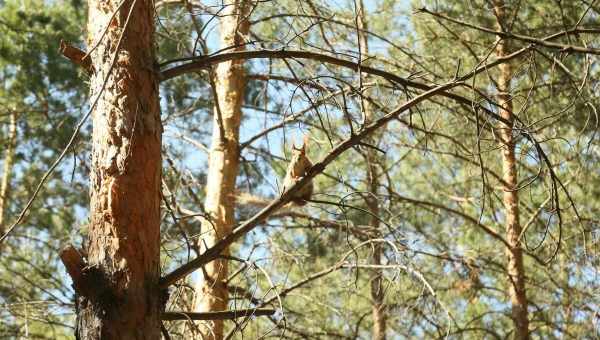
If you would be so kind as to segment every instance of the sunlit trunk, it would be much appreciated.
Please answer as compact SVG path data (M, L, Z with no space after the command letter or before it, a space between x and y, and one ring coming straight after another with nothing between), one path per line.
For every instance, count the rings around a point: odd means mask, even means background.
M512 75L511 63L504 63L499 66L499 76L497 80L498 91L497 100L501 107L499 111L500 116L511 123L510 125L502 124L498 130L502 151L503 183L503 202L505 210L505 220L506 238L510 248L506 249L507 261L507 269L509 277L509 295L512 307L512 316L514 323L514 339L528 339L528 303L526 295L524 267L523 262L523 253L519 239L521 228L519 221L519 199L517 190L518 186L518 178L515 151L515 144L512 125L514 121L513 108L510 92L510 86ZM498 22L499 31L507 23L505 5L502 0L495 0L494 9ZM500 40L496 48L496 57L502 57L510 53L507 40Z
M93 111L93 149L92 153L90 218L87 247L87 264L78 280L73 278L81 293L77 302L77 335L79 339L129 339L151 340L160 338L160 295L158 290L159 272L161 155L161 140L162 128L160 119L157 75L154 68L154 2L145 0L127 0L122 4L117 0L100 1L90 0L89 4L88 31L88 46L98 45L91 55L94 72L90 81L92 100L102 93Z
M235 199L233 195L239 166L239 127L242 114L241 109L246 83L242 60L219 63L214 73L214 82L217 99L214 111L212 143L210 153L204 209L211 219L202 225L202 235L198 241L200 249L209 248L224 236L231 232L234 222ZM195 285L194 311L201 312L219 311L227 309L228 299L228 292L225 280L228 272L227 260L219 259L213 261L205 266L200 279ZM247 14L249 5L247 1L225 1L220 21L221 48L238 46L227 51L230 52L244 50L244 39L249 29ZM201 339L223 339L223 321L217 320L200 324ZM228 247L222 254L229 254Z
M3 235L5 231L5 221L6 211L9 199L10 183L14 161L14 152L16 147L17 127L17 114L14 112L10 112L10 117L7 140L4 153L2 178L0 184L0 235Z

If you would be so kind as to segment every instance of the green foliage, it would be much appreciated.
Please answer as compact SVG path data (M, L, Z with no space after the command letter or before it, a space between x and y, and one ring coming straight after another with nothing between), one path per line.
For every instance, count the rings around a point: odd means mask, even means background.
M73 130L86 99L84 81L81 72L58 52L58 46L61 39L74 43L80 42L84 8L80 2L69 4L31 0L27 1L4 1L0 9L0 80L4 84L0 91L0 124L3 138L10 111L16 113L18 126L15 162L10 180L9 198L5 213L5 228L12 223L29 198L42 175L65 145ZM82 215L77 216L76 209L83 210L86 194L87 182L82 180L86 170L75 167L75 177L70 180L72 170L67 163L50 178L41 198L34 203L23 225L18 226L12 237L2 244L2 254L8 254L0 259L0 298L1 312L0 337L9 338L33 337L55 339L68 338L72 331L73 316L71 306L72 293L67 279L58 260L58 251L77 229ZM77 146L81 152L86 146Z

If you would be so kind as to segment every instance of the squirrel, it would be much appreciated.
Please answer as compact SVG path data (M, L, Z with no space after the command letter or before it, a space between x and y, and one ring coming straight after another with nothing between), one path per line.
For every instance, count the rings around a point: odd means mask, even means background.
M305 136L301 147L297 149L294 142L292 146L292 154L290 163L286 171L286 174L283 180L283 193L300 180L312 166L312 163L306 155L306 149L308 140L308 136ZM311 180L296 192L291 200L292 203L299 206L304 206L311 197L313 192L313 184Z

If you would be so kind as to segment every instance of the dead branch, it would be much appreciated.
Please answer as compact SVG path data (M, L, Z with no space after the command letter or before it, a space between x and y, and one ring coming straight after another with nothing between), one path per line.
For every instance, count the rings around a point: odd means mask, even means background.
M276 309L260 308L252 308L248 309L244 309L210 312L188 312L180 311L164 312L161 318L166 321L189 320L232 320L238 318L253 316L270 316L276 313Z
M67 58L72 62L77 65L83 68L88 75L95 73L94 69L92 65L90 56L80 49L68 43L61 39L59 49L60 53Z

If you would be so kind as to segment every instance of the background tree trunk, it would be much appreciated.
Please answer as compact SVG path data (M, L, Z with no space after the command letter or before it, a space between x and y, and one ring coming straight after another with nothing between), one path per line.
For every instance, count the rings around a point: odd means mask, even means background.
M95 72L91 79L91 98L101 95L93 111L93 150L92 155L90 225L87 249L87 265L83 273L84 293L78 297L77 335L79 339L160 339L160 295L158 289L159 276L161 152L161 140L162 128L160 119L157 76L154 67L154 2L144 0L125 1L122 6L118 0L103 1L89 0L88 46L98 46L91 55ZM114 10L117 14L111 19ZM74 278L76 288L78 283Z
M523 255L519 239L521 228L519 220L519 212L518 181L515 152L515 142L513 136L513 128L512 123L514 122L513 109L510 92L510 84L512 76L512 71L510 63L504 63L499 66L499 76L497 82L498 92L497 99L501 107L498 114L511 123L510 127L504 124L498 129L502 151L503 179L503 202L505 210L505 218L506 238L511 247L507 249L507 269L509 276L509 295L512 306L512 316L515 328L514 339L528 339L528 303L526 295ZM498 24L498 30L505 30L507 25L505 3L501 0L496 0L493 5ZM501 38L496 47L496 54L499 58L509 54L508 41Z
M12 175L12 170L14 162L14 152L16 147L17 127L17 114L14 112L10 112L10 119L8 131L8 136L4 154L2 178L0 185L0 235L4 235L5 227L4 219L6 214L7 204L9 197L10 182Z
M368 209L371 215L370 222L370 226L376 229L375 238L381 238L379 215L380 211L378 197L376 197L379 186L379 178L380 172L378 171L379 161L377 151L371 148L365 148L366 155L368 191L367 198ZM382 340L386 338L386 317L384 301L383 278L383 273L381 269L375 269L370 281L371 286L372 312L373 325L372 332L372 339L377 340ZM368 28L365 8L362 0L356 0L357 19L357 23L359 42L359 49L363 60L369 52L369 48L367 36L365 32ZM362 100L361 104L366 125L374 121L373 110L368 100ZM373 247L372 264L380 266L383 249L381 243L374 243ZM377 144L378 134L374 134L365 141L373 145ZM362 93L368 95L370 91L366 90Z
M234 221L234 194L239 165L239 127L242 114L241 107L244 96L246 83L242 60L219 63L214 74L214 82L216 99L214 112L212 142L209 157L209 166L207 178L205 209L211 220L202 224L202 236L199 240L199 249L211 248L219 239L231 232ZM199 312L221 311L227 309L228 295L226 283L228 268L227 260L219 259L206 265L203 271L203 277L195 285L194 311ZM220 22L221 48L238 46L227 51L245 51L244 38L248 33L249 25L247 17L249 1L240 0L238 1L225 1ZM202 339L223 339L223 320L216 320L201 325L200 330ZM222 254L229 254L228 247Z

